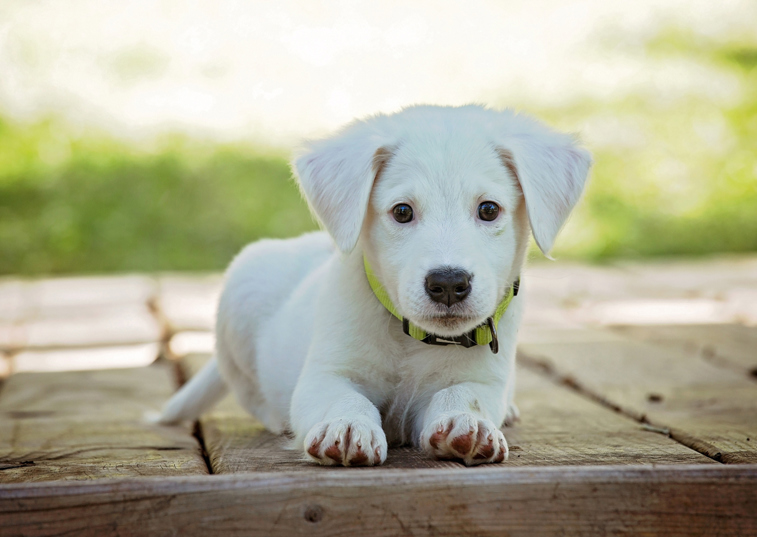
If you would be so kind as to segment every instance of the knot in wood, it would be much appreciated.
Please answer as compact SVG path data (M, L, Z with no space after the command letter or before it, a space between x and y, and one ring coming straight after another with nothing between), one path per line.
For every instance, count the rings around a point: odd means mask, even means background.
M316 523L322 520L323 516L323 508L318 505L311 505L306 508L304 514L305 520L312 523Z

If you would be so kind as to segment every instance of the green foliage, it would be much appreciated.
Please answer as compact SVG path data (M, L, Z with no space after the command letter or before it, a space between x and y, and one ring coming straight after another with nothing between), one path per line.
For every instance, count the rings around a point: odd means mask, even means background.
M707 91L679 98L656 94L653 87L647 92L603 103L588 101L566 108L544 112L554 121L568 128L580 125L606 134L607 142L592 149L595 159L591 182L584 200L558 242L557 256L598 260L619 257L694 255L722 252L757 251L757 45L741 42L715 45L684 32L669 31L648 43L650 57L696 62L712 81L707 90L719 90L728 96L709 97Z
M284 157L259 154L246 147L214 147L211 151L185 141L174 141L155 152L142 152L105 139L68 140L58 132L53 122L45 122L27 128L0 123L0 273L32 274L145 270L217 270L223 268L245 243L258 238L291 236L315 227L291 177Z

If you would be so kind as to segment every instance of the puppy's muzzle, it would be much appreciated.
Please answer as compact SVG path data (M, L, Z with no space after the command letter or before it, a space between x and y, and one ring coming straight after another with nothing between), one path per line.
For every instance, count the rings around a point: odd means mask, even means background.
M463 270L450 267L445 267L431 271L427 274L425 282L426 286L426 292L431 299L436 302L447 305L449 307L456 303L461 302L470 294L472 285L471 284L472 275Z

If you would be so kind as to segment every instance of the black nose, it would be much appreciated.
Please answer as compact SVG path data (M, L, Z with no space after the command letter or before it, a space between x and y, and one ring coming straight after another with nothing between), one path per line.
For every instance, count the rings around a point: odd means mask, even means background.
M451 268L444 268L429 272L426 278L426 291L430 298L435 301L450 306L455 303L463 301L469 295L471 288L470 281L472 277L469 273L463 270Z

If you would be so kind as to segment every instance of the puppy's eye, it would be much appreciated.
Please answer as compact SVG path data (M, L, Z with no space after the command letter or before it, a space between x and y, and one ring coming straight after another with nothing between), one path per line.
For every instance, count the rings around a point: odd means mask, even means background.
M397 222L402 223L406 223L410 222L413 218L413 210L409 205L405 204L397 204L392 210L394 218Z
M492 221L496 219L500 211L500 207L496 203L489 201L485 201L480 204L478 208L478 215L481 220L488 221Z

